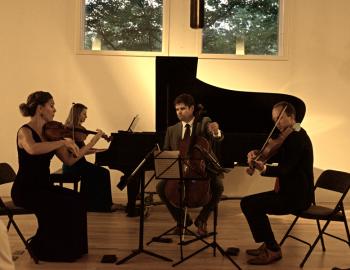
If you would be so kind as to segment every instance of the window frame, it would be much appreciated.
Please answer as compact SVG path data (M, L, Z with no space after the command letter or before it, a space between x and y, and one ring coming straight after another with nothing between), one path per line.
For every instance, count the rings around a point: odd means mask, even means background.
M272 60L283 61L288 60L288 50L287 43L288 31L290 23L290 19L289 12L285 12L291 8L290 4L286 9L286 5L288 5L287 0L280 0L279 13L279 19L278 24L279 22L278 47L278 55L247 55L225 54L216 54L202 53L203 32L202 29L197 32L196 38L197 50L197 54L198 58L203 59L211 59L246 60Z
M76 53L82 55L96 55L109 56L107 55L116 56L143 56L141 57L167 56L169 53L169 34L170 12L170 0L163 0L163 11L162 22L163 26L162 35L162 47L161 51L156 52L142 51L129 51L107 50L88 50L84 48L84 38L85 34L84 30L85 22L85 0L76 0L76 29L76 35L75 39L76 43Z

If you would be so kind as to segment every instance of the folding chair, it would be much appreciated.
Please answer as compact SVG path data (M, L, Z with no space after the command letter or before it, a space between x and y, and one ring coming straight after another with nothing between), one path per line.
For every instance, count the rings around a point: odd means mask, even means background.
M340 198L334 208L325 207L320 205L316 205L315 201L308 209L297 214L294 214L296 217L287 231L280 243L281 247L288 236L309 246L309 250L301 262L300 267L302 268L319 240L321 240L322 250L325 251L325 245L323 235L327 235L339 240L343 241L350 246L350 235L344 208L343 201L349 191L350 185L350 175L349 173L333 170L326 170L321 174L316 183L315 188L315 194L318 189L323 189L340 193ZM319 234L312 244L290 234L291 231L299 218L310 219L316 220ZM347 240L326 232L326 230L331 221L343 222L344 224L347 237ZM320 220L324 220L325 223L321 229Z
M21 239L33 260L34 260L37 265L38 260L35 256L23 235L14 219L14 215L35 214L31 211L20 207L15 206L12 200L8 200L4 201L0 195L0 216L8 216L9 220L7 227L8 231L12 223L17 233ZM0 163L0 185L10 183L14 181L16 174L10 165L6 163Z

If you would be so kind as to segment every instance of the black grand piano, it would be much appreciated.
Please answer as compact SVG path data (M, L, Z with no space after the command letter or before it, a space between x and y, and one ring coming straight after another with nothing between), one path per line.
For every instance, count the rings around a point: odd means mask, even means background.
M297 114L297 122L301 122L305 114L305 105L302 100L294 96L284 94L247 92L224 89L208 84L196 78L197 64L198 59L194 57L156 57L156 132L120 132L111 134L113 139L108 150L104 152L96 154L96 164L105 165L124 172L132 170L142 159L147 152L152 149L155 143L162 145L166 128L178 122L175 112L173 102L176 96L184 92L189 93L194 97L197 103L203 104L209 116L220 124L220 128L226 135L221 145L220 160L224 167L232 167L235 162L241 165L246 163L246 155L249 150L261 147L273 125L271 118L271 110L273 105L282 100L287 101L295 106Z
M281 100L289 102L295 106L298 122L301 122L305 114L305 105L302 100L294 96L284 94L247 92L224 89L208 84L196 78L197 65L198 59L194 57L156 57L156 132L140 132L136 133L124 132L112 133L112 141L107 151L96 154L96 163L114 169L122 171L126 176L130 174L148 152L158 143L162 146L165 132L167 127L174 124L178 121L174 108L173 101L180 93L190 93L198 103L202 104L213 121L217 121L226 136L220 146L218 155L222 166L230 168L235 164L242 165L246 164L246 155L249 150L261 148L273 125L271 118L271 110L273 105ZM123 188L126 183L122 180L118 187ZM153 164L149 163L145 169L151 169Z

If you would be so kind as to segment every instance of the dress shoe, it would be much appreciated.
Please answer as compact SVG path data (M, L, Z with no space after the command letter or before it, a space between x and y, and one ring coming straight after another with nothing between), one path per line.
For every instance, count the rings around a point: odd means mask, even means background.
M182 233L182 228L181 226L177 226L168 234L171 235L181 235ZM186 227L183 232L185 236L186 235L192 235L187 229L186 231Z
M193 221L190 215L190 214L187 213L186 216L186 227L188 227L192 225L193 223Z
M255 249L247 249L246 252L248 255L255 256L259 256L261 252L262 252L266 249L266 245L264 242L259 248Z
M188 227L192 225L193 223L193 221L189 213L187 213L186 216L186 227ZM177 226L180 227L181 227L180 223L179 221Z
M257 265L265 265L273 263L281 259L282 257L282 253L280 249L277 251L273 251L266 248L262 250L262 251L259 255L254 258L248 260L247 262L248 264Z
M195 226L197 227L197 234L200 236L207 236L208 234L207 227L207 223L197 218L195 222Z
M182 233L182 226L178 223L176 227L174 229L170 234L179 235ZM193 223L193 221L190 215L190 214L187 213L186 216L186 224L185 228L190 227ZM189 233L185 230L184 234L186 235Z
M238 256L240 249L236 247L228 247L226 250L226 254L230 256Z

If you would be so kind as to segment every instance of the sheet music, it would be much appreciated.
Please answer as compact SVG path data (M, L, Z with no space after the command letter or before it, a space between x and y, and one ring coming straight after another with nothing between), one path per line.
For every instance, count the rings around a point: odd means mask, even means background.
M178 179L180 178L179 165L179 151L160 151L156 150L155 152L154 150L155 173L156 178L165 179Z

